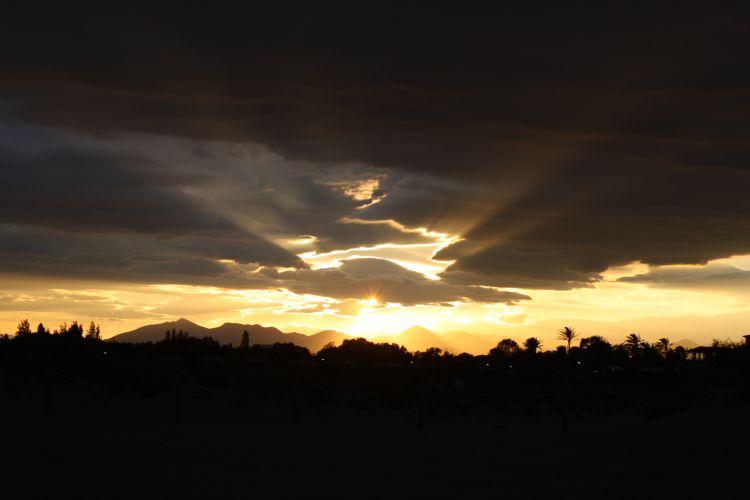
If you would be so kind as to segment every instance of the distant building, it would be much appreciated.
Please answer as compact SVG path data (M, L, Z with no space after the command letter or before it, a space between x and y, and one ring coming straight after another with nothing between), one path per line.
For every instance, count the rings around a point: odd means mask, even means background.
M691 356L693 360L700 360L705 359L715 353L713 347L700 346L695 348L687 350L687 352Z

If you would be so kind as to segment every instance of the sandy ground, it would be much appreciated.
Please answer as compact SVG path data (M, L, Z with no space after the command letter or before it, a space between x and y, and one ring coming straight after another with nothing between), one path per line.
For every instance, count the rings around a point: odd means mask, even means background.
M73 389L56 391L48 414L44 415L41 390L18 393L0 392L2 426L2 498L127 498L150 499L173 498L343 498L595 498L599 499L664 498L742 498L749 453L748 409L705 405L685 413L652 419L638 413L598 418L572 418L569 434L561 434L559 420L550 414L502 419L485 414L463 417L426 411L423 428L419 429L416 411L357 411L342 407L319 409L302 408L298 414L289 402L242 401L227 395L208 395L186 388L177 419L175 396L146 399L96 398L90 390Z

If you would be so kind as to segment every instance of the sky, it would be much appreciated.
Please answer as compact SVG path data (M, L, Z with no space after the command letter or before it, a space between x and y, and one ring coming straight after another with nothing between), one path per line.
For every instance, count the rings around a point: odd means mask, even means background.
M306 334L329 328L367 337L395 333L417 324L439 332L466 331L522 339L535 334L553 346L557 329L567 325L618 342L633 330L652 342L663 336L705 342L750 334L750 43L747 6L711 2L506 2L490 10L419 8L379 1L355 6L321 2L276 10L262 5L241 10L199 1L166 7L41 5L8 1L0 25L0 332L12 332L23 317L53 327L64 321L96 321L107 337L147 324L185 317L209 327L228 322L257 323Z

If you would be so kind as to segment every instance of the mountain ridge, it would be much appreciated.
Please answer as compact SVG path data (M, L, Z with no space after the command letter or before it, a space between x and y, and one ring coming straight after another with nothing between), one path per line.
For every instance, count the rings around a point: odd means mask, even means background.
M167 330L173 330L187 332L193 337L210 337L222 344L239 345L244 331L248 331L251 345L267 345L277 343L290 343L307 348L312 352L316 352L329 344L339 345L346 339L356 338L342 332L326 329L309 335L296 332L284 332L275 327L256 324L245 324L233 322L226 322L219 326L211 328L204 327L184 318L178 320L143 326L111 337L108 341L123 342L158 342L164 339ZM434 347L457 354L463 352L475 354L486 354L498 341L494 336L459 332L436 333L420 325L413 325L398 333L381 335L367 339L373 342L394 343L402 345L411 351L423 351Z
M121 333L111 337L106 341L135 343L148 342L158 342L164 339L167 331L173 330L187 332L190 336L199 338L210 337L222 344L228 344L239 345L244 331L248 330L250 345L282 343L292 343L307 348L312 352L316 352L331 342L338 345L346 338L352 338L341 332L333 330L323 330L314 334L308 335L295 332L284 332L273 326L268 327L258 324L225 323L217 327L208 328L181 317L177 320L143 326L130 331Z
M340 345L344 340L356 338L345 333L329 329L310 334L304 334L296 332L284 332L275 327L256 324L244 324L232 322L226 322L217 327L211 328L204 327L185 318L179 318L178 320L143 326L131 331L112 336L108 341L125 342L157 342L163 340L167 330L186 331L193 337L210 337L222 344L239 345L244 331L248 331L251 345L267 345L277 343L291 343L306 348L312 352L316 352L329 344ZM497 345L500 337L491 335L456 331L444 333L434 332L420 325L413 325L398 333L378 335L367 340L377 343L394 343L404 346L410 351L424 351L430 348L436 348L456 354L467 352L475 355L484 354ZM681 346L688 349L699 345L686 337L674 343L674 347Z

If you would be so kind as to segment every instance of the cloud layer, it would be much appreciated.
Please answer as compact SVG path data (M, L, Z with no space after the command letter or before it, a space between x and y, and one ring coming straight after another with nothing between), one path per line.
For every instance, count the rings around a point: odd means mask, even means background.
M747 141L750 112L746 7L695 3L661 7L603 1L596 5L510 4L492 12L415 11L373 5L365 16L330 6L296 16L259 9L246 13L184 6L177 10L133 9L113 16L103 9L72 17L64 6L30 10L16 3L6 9L11 24L1 32L3 78L0 84L0 183L9 188L0 199L0 248L3 272L99 275L116 280L239 283L234 265L298 268L266 278L293 286L350 297L362 265L372 272L383 263L350 261L336 272L308 270L296 254L392 243L433 243L438 237L416 227L462 237L435 256L451 263L438 285L392 269L366 275L387 289L396 275L400 291L389 291L395 301L513 300L488 288L565 289L593 286L608 268L639 260L651 265L692 264L750 252L750 146Z

